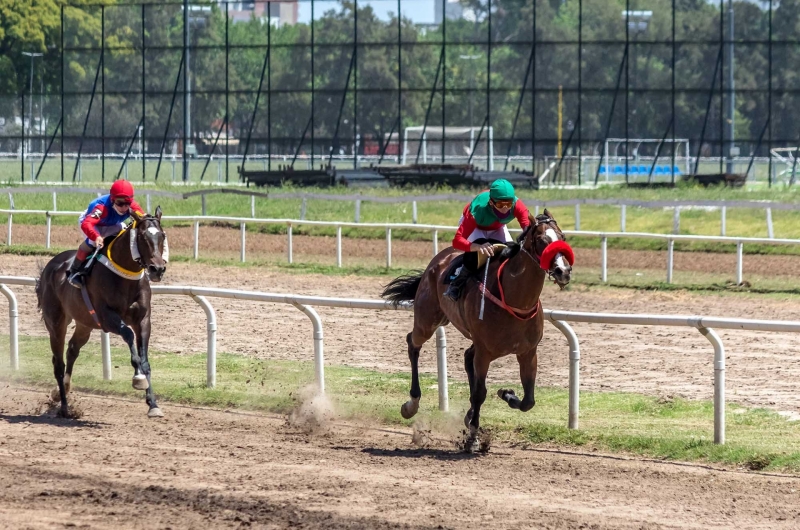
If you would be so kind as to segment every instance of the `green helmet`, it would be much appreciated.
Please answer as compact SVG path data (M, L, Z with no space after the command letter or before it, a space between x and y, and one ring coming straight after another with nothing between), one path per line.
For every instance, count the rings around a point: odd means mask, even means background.
M513 185L508 181L504 179L496 179L491 185L490 190L490 198L493 200L511 200L515 199L515 193Z

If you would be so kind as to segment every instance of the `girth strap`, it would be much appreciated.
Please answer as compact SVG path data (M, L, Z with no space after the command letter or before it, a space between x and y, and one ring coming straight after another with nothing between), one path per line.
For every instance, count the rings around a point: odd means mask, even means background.
M88 295L88 292L85 285L82 283L80 289L82 296L84 302L98 329L102 328L99 320ZM85 282L87 278L84 278L84 282Z

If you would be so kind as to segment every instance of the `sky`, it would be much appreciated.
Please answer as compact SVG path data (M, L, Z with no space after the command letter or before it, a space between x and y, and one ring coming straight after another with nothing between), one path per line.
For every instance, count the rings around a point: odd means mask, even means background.
M403 17L411 19L415 23L434 23L434 0L402 0L401 5ZM359 6L370 5L380 19L387 20L391 18L389 13L395 13L397 9L397 0L359 0ZM314 7L315 13L315 18L319 18L326 11L340 8L340 3L336 1L317 0ZM307 1L300 1L298 8L298 21L308 23L311 19L311 3Z

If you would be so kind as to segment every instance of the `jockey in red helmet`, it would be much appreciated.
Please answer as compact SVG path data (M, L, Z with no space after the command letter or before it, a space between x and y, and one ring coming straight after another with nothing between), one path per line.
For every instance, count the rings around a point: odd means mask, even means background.
M125 180L117 180L112 185L109 194L100 197L92 201L85 212L79 217L79 226L87 238L80 245L68 273L68 282L76 288L80 288L82 283L82 267L88 255L93 252L95 248L103 248L103 238L119 233L126 225L133 210L143 216L143 209L134 199L134 189L132 184Z
M465 206L459 225L452 243L453 248L469 253L479 253L491 256L493 252L492 242L506 243L513 240L506 225L516 218L523 230L530 225L528 208L516 197L513 185L505 179L498 179L493 182L488 190L484 190ZM477 264L477 259L467 259L465 255L464 266L460 267L444 295L454 301L458 300L463 286ZM481 244L475 243L476 240L485 240Z

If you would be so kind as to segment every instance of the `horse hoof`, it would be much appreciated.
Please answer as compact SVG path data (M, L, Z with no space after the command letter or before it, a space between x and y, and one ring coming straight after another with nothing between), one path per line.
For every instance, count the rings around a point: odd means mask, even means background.
M149 388L149 384L145 375L134 375L132 381L132 385L134 389L141 390L146 390Z
M52 402L57 403L61 401L60 391L58 387L55 387L50 393L50 399Z
M499 389L497 393L499 398L505 401L507 401L510 396L516 396L514 391L510 389Z
M480 450L480 442L477 436L470 435L466 438L464 442L463 451L468 454L473 454Z
M162 412L160 408L156 407L152 408L148 411L148 417L151 418L159 418L164 417L164 413Z
M470 428L470 424L473 414L473 412L471 408L466 414L464 418L464 423L466 428L468 429Z
M418 401L411 400L404 403L401 407L401 416L405 419L409 419L413 417L417 413L419 405L418 406Z

